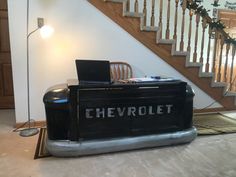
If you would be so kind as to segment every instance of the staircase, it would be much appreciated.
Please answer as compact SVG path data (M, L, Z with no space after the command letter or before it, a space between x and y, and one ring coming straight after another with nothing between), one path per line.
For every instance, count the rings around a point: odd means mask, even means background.
M235 42L220 28L220 24L216 21L214 21L206 14L205 10L194 2L189 0L182 0L182 3L178 0L107 0L87 0L98 9L114 21L144 45L183 75L194 83L200 88L224 107L223 110L236 110L235 99L236 94L234 86L234 82L236 75L234 72L234 62L236 46Z

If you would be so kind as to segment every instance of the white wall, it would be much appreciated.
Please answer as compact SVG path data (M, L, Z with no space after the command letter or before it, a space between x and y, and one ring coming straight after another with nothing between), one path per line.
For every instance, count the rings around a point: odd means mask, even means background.
M193 105L197 108L202 108L215 101L211 98L175 70L169 66L121 28L91 5L85 0L30 0L30 31L36 28L36 21L37 17L44 17L47 23L54 27L55 31L53 36L46 40L41 39L38 32L34 33L30 39L30 92L31 118L38 120L44 120L45 116L44 107L42 99L46 89L49 87L59 83L65 83L68 78L76 78L76 70L74 60L79 58L86 59L99 59L120 60L127 61L133 67L135 76L140 77L151 75L162 75L171 76L185 80L194 88L196 94ZM24 122L27 118L26 59L26 0L8 0L10 33L13 70L14 90L15 96L16 118L17 122ZM217 103L215 106L218 107Z
M216 9L226 9L225 5L227 1L231 3L233 3L236 1L234 0L221 0L218 2L219 6L217 7L215 7L212 5L214 1L212 1L214 0L210 1L204 0L206 1L203 1L202 5L208 10L210 11L208 13L210 17L213 17L213 11L214 7Z

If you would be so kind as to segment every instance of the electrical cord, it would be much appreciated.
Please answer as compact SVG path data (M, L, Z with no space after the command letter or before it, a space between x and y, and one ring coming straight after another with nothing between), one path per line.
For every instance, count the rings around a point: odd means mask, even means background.
M23 123L19 126L14 129L13 128L13 132L20 132L24 127L25 129L25 125L28 125L26 124L31 123L29 124L33 123L33 127L35 127L35 120L34 119L30 119L30 121L29 122L27 121Z

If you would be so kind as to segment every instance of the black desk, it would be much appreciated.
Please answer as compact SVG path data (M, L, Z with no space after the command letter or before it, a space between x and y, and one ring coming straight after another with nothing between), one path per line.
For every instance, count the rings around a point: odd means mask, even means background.
M53 87L48 90L44 97L48 134L48 139L53 141L62 140L67 140L75 142L116 138L134 137L158 134L172 133L187 130L192 128L192 118L193 100L194 94L190 86L189 87L186 82L178 81L158 82L121 84L117 83L106 85L100 84L94 85L80 85L75 82L70 81L66 84Z

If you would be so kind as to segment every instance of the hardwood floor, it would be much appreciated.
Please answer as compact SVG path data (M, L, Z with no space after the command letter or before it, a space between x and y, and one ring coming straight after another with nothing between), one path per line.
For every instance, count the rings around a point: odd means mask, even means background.
M4 133L9 132L13 129L14 126L16 121L15 118L15 113L14 109L0 109L0 133Z

